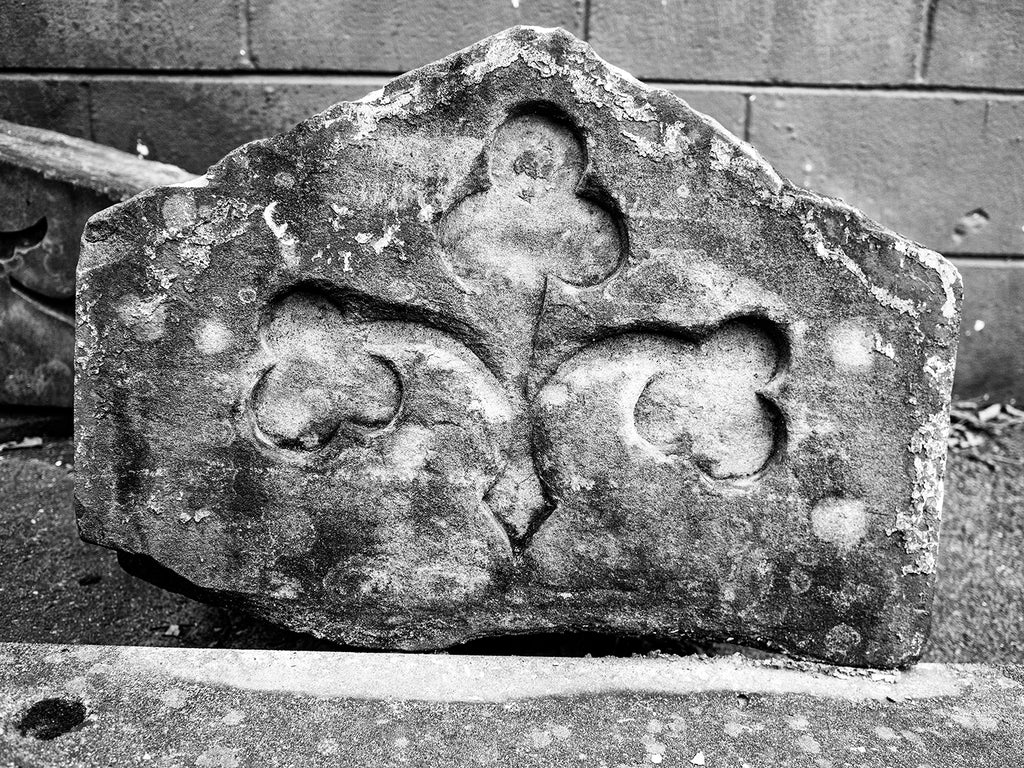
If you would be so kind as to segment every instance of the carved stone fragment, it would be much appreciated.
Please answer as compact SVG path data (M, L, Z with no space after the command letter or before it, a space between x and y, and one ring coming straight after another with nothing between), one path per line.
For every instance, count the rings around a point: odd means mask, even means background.
M126 567L169 587L239 606L296 629L363 646L424 650L495 634L583 630L729 640L842 663L891 667L917 659L928 632L961 287L958 274L942 257L879 227L843 203L819 197L780 178L752 148L668 93L646 88L564 31L515 28L402 77L358 103L340 103L282 135L236 149L195 183L152 190L91 219L80 269L76 465L80 528L84 538L121 550Z
M73 373L75 274L82 232L90 215L150 187L183 181L192 175L175 167L141 160L120 151L50 131L0 121L0 404L71 407L72 403Z

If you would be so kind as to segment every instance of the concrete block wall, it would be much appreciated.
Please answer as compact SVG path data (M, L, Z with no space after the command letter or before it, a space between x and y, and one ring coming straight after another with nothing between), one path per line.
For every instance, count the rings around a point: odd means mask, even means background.
M244 141L274 134L336 101L359 98L399 72L419 66L513 24L560 26L587 40L609 61L676 93L751 143L794 182L843 198L887 225L955 258L967 277L967 309L957 386L959 395L1024 400L1024 315L1017 300L1024 297L1024 2L1016 0L470 0L10 0L0 0L0 117L67 132L199 172Z

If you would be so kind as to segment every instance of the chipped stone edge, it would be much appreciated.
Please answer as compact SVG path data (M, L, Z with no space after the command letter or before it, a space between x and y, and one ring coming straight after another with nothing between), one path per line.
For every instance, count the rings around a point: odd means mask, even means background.
M824 234L812 219L809 209L801 218L805 243L823 260L834 262L851 273L880 306L907 316L917 331L917 345L925 357L925 363L920 373L922 383L934 396L928 399L941 405L934 411L918 412L918 426L911 435L907 448L913 460L913 480L909 510L898 506L894 511L894 523L884 531L889 536L899 535L909 562L901 567L901 574L930 576L935 574L939 543L939 524L941 520L949 427L949 406L956 360L962 287L962 278L955 265L940 254L881 226L841 200L823 197L812 192L794 187L793 191L815 208L846 216L865 237L872 236L884 239L900 255L912 258L923 268L933 273L944 300L934 319L936 326L945 326L946 339L928 338L922 329L921 322L928 308L872 283L862 266L837 244L830 246Z
M912 241L882 226L841 200L822 196L812 191L790 185L792 191L814 208L846 216L867 236L868 234L884 239L901 255L911 257L923 268L935 273L938 285L944 296L944 301L939 314L947 322L956 318L958 305L957 289L962 286L962 279L955 265L939 253ZM924 309L909 299L899 296L884 288L872 284L861 265L838 245L830 246L824 234L810 217L810 211L806 211L801 218L804 240L814 253L825 261L833 261L851 273L875 299L882 306L918 320L922 316Z
M455 72L454 63L469 59L474 61L462 70L462 87L479 84L487 75L521 61L544 77L560 77L569 83L574 93L582 102L605 105L609 95L616 120L638 123L658 122L654 110L636 97L635 90L645 95L657 92L684 104L678 96L646 85L627 72L603 59L586 43L560 28L517 26L505 30L450 55L424 68ZM321 113L323 128L348 118L357 126L352 141L361 141L375 132L380 122L406 110L414 114L426 110L418 104L421 86L420 69L391 80L379 89L368 94L357 102L341 103ZM712 128L720 145L712 148L727 150L722 158L723 164L735 163L737 172L756 178L774 195L781 192L786 183L753 146L734 135L713 118L686 105L693 114ZM622 135L634 143L642 155L657 158L676 154L684 146L679 125L664 125L659 122L661 144L656 143L623 129ZM573 67L560 65L540 41L562 38L578 60L597 63L600 67ZM536 37L530 44L517 38L527 31ZM326 115L340 109L340 114L330 117Z

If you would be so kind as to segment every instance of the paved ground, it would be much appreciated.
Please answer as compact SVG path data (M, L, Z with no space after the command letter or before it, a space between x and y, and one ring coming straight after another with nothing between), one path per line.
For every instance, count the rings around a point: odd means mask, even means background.
M209 607L151 586L122 572L112 552L78 540L72 502L73 449L69 441L54 441L34 449L0 451L0 586L0 641L284 649L328 649L337 647L310 637L290 633L232 611ZM976 449L951 453L933 637L926 661L1024 662L1024 428L1018 427L1000 437L990 438ZM592 637L577 639L540 637L521 642L509 640L475 644L475 652L554 653L568 655L615 653L651 650L652 643L628 643Z
M825 666L732 657L709 659L690 657L584 659L183 649L98 646L0 645L0 724L0 768L92 768L96 766L179 768L390 766L570 766L634 768L662 766L833 768L1018 768L1024 760L1024 678L1021 667L921 665L906 673L850 672Z

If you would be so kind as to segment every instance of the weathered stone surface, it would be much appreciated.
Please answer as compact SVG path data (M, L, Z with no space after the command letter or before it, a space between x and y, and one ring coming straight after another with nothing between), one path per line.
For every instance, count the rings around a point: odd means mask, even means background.
M379 77L305 77L293 76L231 77L110 77L91 84L94 140L132 152L141 140L153 159L174 164L201 173L240 144L284 132L312 114L340 101L355 101L384 86L386 79ZM734 132L742 132L746 100L739 92L672 86L672 91Z
M9 768L93 768L100 765L256 768L260 766L542 766L785 766L795 768L959 768L965 765L1016 768L1024 758L1024 667L924 664L906 673L885 673L792 662L680 658L570 659L394 654L316 653L0 644L0 767Z
M82 231L91 215L148 187L182 181L191 175L173 166L143 162L124 153L80 139L0 120L0 404L72 406L75 274Z
M196 183L150 191L91 220L80 270L77 409L79 523L84 538L121 549L130 568L168 586L247 608L293 628L368 647L429 648L491 634L578 629L725 639L855 664L898 666L918 657L928 629L960 291L957 271L937 255L874 225L853 209L788 185L745 143L668 93L643 87L565 32L516 28L395 81L363 102L339 104L283 135L237 149Z
M327 641L289 632L229 607L200 604L130 576L119 566L116 552L80 541L73 511L73 446L62 440L46 441L39 447L0 451L0 487L4 488L5 535L0 540L0 603L11 607L0 624L0 641L308 650L338 649ZM1024 477L1017 468L1024 465L1024 425L1016 425L970 449L954 448L949 454L932 626L923 661L1024 664L1024 514ZM479 639L457 649L461 652L556 656L627 655L658 650L668 653L693 651L693 642L663 637L634 637L584 632L557 634L544 633Z

